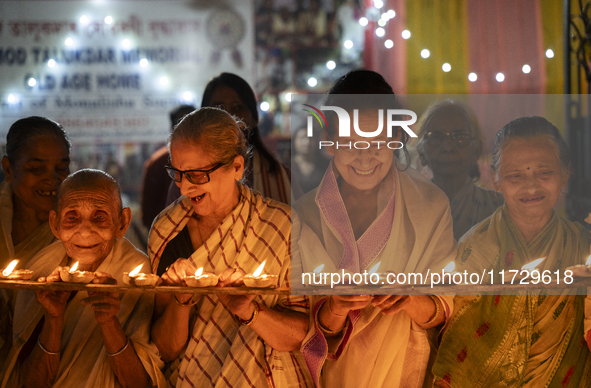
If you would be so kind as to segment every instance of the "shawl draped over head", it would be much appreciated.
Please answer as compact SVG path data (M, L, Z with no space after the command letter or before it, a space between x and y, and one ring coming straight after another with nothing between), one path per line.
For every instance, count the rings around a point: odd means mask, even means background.
M496 209L504 203L503 196L492 190L487 190L476 186L472 180L468 179L464 185L458 192L450 203L453 222L454 239L458 240L470 229L475 225L491 215Z
M380 271L389 271L425 274L428 269L442 269L456 254L456 245L452 233L452 223L447 196L433 184L412 169L403 170L395 158L390 172L381 184L378 194L378 216L362 237L356 241L339 190L332 163L318 188L302 197L295 205L299 218L294 217L293 267L295 274L292 281L299 293L306 293L301 283L301 274L311 272L321 264L325 265L323 272L335 272L346 269L360 273L381 261ZM437 329L426 331L413 322L405 312L392 315L384 315L370 304L362 310L349 312L349 324L343 331L342 338L336 349L329 349L328 344L318 326L317 313L326 299L318 296L314 301L310 330L302 346L302 352L318 387L422 387ZM453 308L453 296L440 296L440 300L447 318ZM369 292L363 289L363 295Z
M591 378L591 360L584 336L585 295L572 295L568 290L553 289L545 291L529 291L514 295L457 296L454 315L442 340L433 370L435 376L454 387L587 387ZM562 272L569 266L584 263L589 253L590 235L582 226L563 219L554 214L538 235L531 242L526 243L510 216L505 205L475 227L463 237L458 254L459 271L478 272L494 270L495 274L504 270L520 269L523 265L542 257L546 258L536 269ZM496 277L494 282L501 282L500 278ZM586 294L584 289L576 292Z
M76 294L66 307L64 327L61 342L61 356L59 368L53 387L121 387L112 370L104 346L100 327L96 321L92 305L84 306L79 302L89 295L81 291ZM153 295L144 293L128 292L121 296L120 312L117 316L125 333L131 341L140 360L155 386L164 387L166 383L160 371L163 364L160 360L156 346L149 342L151 317L153 312ZM36 300L34 291L19 291L17 296L13 332L13 345L5 365L3 387L22 387L18 355L44 314L44 309ZM115 243L111 252L96 270L108 273L116 279L118 284L122 284L122 273L130 271L141 263L145 269L149 268L149 262L146 256L135 248L127 239L121 239ZM35 271L34 277L48 276L56 267L65 263L67 258L65 248L59 240L38 253L29 263L28 268Z
M261 339L255 331L248 327L239 325L227 308L213 295L204 295L195 306L195 318L187 347L178 360L180 364L176 374L171 375L171 383L179 387L212 386L219 387L232 386L309 387L313 385L300 352L281 352L273 349ZM188 258L197 268L203 267L205 272L212 272L218 275L228 268L242 269L246 274L254 272L261 263L266 260L263 273L279 275L278 287L290 287L291 233L291 212L288 206L267 198L238 183L242 198L236 207L202 245ZM166 246L185 226L194 212L190 199L183 196L161 213L154 223L150 234L149 249L153 273L157 270L160 257ZM308 314L310 309L305 296L275 295L257 295L254 301L271 309L287 309Z
M16 268L20 269L24 268L32 257L43 248L54 242L55 238L47 222L42 224L37 228L24 240L16 246L13 245L12 235L13 207L12 197L13 193L9 183L4 182L0 184L0 269L4 269L13 260L18 259L19 263ZM0 291L0 370L12 344L11 338L12 317L14 309L14 305L15 291L4 289Z

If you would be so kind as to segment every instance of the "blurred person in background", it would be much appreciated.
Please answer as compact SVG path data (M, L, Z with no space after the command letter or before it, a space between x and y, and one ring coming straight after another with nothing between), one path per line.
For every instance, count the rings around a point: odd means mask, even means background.
M454 238L458 240L472 227L493 213L503 202L502 195L494 191L481 188L474 184L480 179L480 172L478 162L483 147L481 130L476 116L469 106L461 102L448 100L431 105L422 116L418 124L419 128L419 143L417 147L421 164L429 167L433 174L433 181L447 196L450 202L453 221Z

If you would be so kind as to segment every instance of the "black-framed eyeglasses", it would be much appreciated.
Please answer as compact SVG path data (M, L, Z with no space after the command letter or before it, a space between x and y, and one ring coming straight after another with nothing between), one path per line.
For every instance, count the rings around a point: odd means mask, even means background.
M165 168L168 174L173 181L177 182L181 182L183 174L185 175L189 182L194 184L201 185L210 182L210 174L224 165L226 163L219 163L210 169L206 170L187 170L185 171L176 169L170 165L166 165Z
M425 134L425 140L434 146L438 146L444 143L447 137L451 137L451 138L455 145L462 147L466 146L474 139L471 133L464 131L445 132L441 131L430 131Z

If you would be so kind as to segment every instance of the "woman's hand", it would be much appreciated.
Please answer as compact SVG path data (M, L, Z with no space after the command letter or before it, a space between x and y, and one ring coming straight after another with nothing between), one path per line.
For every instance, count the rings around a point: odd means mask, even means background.
M382 310L383 315L392 315L404 310L410 318L416 323L423 326L428 322L430 323L429 327L435 326L441 323L445 318L444 313L437 308L436 301L428 295L375 295L372 300L372 305ZM438 312L438 316L434 315Z
M35 291L37 301L42 305L48 315L53 318L61 317L64 315L66 307L71 291ZM58 266L48 277L41 277L36 280L39 282L46 283L61 282L59 271L63 268Z
M180 258L173 263L161 277L162 284L166 286L186 286L184 279L187 276L192 276L197 269L188 259ZM176 293L175 295L177 299L180 303L184 303L191 299L193 295L191 294L182 294Z
M255 307L252 301L256 295L238 295L216 294L221 303L225 306L235 315L244 320L249 320L253 317ZM236 287L241 286L244 284L242 279L245 274L242 270L238 270L231 268L229 268L220 275L219 280L218 287Z
M345 316L351 311L356 310L360 310L364 308L368 305L372 298L371 296L367 295L332 295L326 303L328 303L330 308L330 312L334 315L341 316Z
M115 319L120 310L120 301L118 293L96 292L88 292L89 297L81 300L81 305L91 305L94 311L95 318L100 325L111 321ZM92 282L95 284L117 284L117 280L113 278L110 274L98 271L95 274L95 278Z

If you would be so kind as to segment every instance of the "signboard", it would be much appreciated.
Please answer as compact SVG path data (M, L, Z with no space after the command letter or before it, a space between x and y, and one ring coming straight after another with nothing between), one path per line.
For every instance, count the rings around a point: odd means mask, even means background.
M224 71L236 73L252 83L254 71L254 39L252 1L237 1L223 3L199 1L0 1L0 143L4 142L9 127L16 119L32 115L46 116L62 124L75 144L138 142L162 142L170 132L169 111L180 104L200 105L201 94L208 80Z

